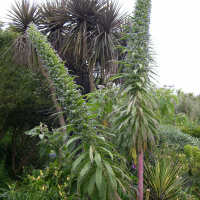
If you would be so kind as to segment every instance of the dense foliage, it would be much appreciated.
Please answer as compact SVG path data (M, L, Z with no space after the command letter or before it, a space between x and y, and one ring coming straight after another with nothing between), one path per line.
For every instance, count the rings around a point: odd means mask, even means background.
M124 55L120 55L120 51L115 49L115 45L126 44L125 40L121 41L117 40L122 37L123 27L126 23L126 13L121 13L121 7L117 1L87 0L72 0L48 1L41 5L35 3L31 4L28 0L22 0L12 5L10 10L8 16L11 21L11 29L21 34L14 42L14 54L17 62L18 61L25 64L34 64L34 58L30 43L28 41L25 32L28 26L28 24L32 22L37 25L45 35L48 35L48 40L59 54L65 62L65 66L69 68L70 74L76 75L76 82L83 87L82 92L86 94L95 90L97 83L106 84L108 77L117 72L119 66L110 61L116 59L121 59Z
M13 40L16 35L8 30L0 30L0 39L1 43L0 50L1 57L0 64L0 80L1 78L0 87L0 153L1 175L13 177L13 176L22 172L23 167L31 163L35 166L39 164L40 160L38 156L38 150L37 146L38 138L32 139L24 134L24 132L33 128L41 121L43 121L52 126L53 120L49 118L53 111L49 111L52 106L48 91L46 91L47 85L44 79L38 71L39 70L31 70L16 64L9 55L6 58L3 54L7 48L7 44ZM33 159L36 163L32 163ZM5 186L5 181L3 181L3 182Z
M126 168L123 157L121 157L115 149L114 145L109 142L105 137L110 133L102 129L100 124L93 122L92 118L96 117L88 113L85 105L85 101L81 96L78 87L68 73L67 69L65 69L59 58L52 49L50 45L46 43L46 39L36 28L32 23L28 31L28 36L41 58L42 62L54 83L60 102L64 109L63 113L65 113L67 117L67 122L68 132L73 130L73 135L63 147L64 150L71 144L79 139L81 143L75 151L72 147L71 155L65 161L64 165L72 165L71 173L74 174L74 181L76 182L77 188L81 196L85 195L90 196L96 195L103 199L114 199L118 196L117 192L117 188L120 187L125 191L130 191L130 186L129 186L131 179L126 175L125 168ZM56 140L63 140L64 144L69 135L63 135L56 129L52 137ZM44 132L41 143L44 142L52 141L51 137L47 139ZM66 151L63 150L64 156L65 157ZM28 134L35 134L30 131ZM88 184L92 186L88 188ZM78 150L82 152L78 153ZM119 165L117 162L118 159Z
M0 198L13 200L22 199L83 199L128 200L138 198L143 199L143 192L147 199L200 199L200 168L199 113L200 98L191 93L185 94L180 90L176 91L166 88L157 88L151 81L155 73L150 65L154 63L149 32L151 0L137 0L133 16L129 20L129 26L121 27L125 23L126 15L120 13L120 6L114 1L88 0L64 0L52 2L48 1L43 6L33 5L27 0L23 0L11 8L10 17L13 22L8 30L0 30L0 94ZM121 72L107 82L112 73L116 74L117 70ZM63 116L64 125L58 123L59 116ZM114 59L119 60L116 64L109 62ZM112 84L111 80L118 81L119 85ZM59 104L59 112L54 112ZM85 95L89 90L94 92ZM144 164L144 178L142 177L143 171ZM54 92L49 93L53 87Z

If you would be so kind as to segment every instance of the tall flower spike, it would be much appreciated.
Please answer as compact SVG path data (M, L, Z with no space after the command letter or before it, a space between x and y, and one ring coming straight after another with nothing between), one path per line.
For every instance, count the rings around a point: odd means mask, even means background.
M73 124L73 127L76 134L82 131L86 121L87 112L86 108L80 98L81 94L80 95L80 90L76 89L79 87L74 83L74 78L70 76L67 69L64 67L64 63L52 48L50 44L47 41L46 37L38 31L35 25L31 23L27 31L29 39L36 49L39 55L44 66L46 71L50 76L56 89L56 92L58 96L63 108L65 108L65 114L67 115L67 119L68 123Z
M156 108L156 104L149 94L150 93L148 89L151 87L151 81L150 77L155 74L150 66L150 64L153 60L150 50L150 36L149 32L151 5L151 0L137 0L135 6L133 17L131 17L132 24L129 28L129 31L126 35L128 42L128 47L119 47L128 53L125 60L121 62L125 67L123 75L118 75L115 77L124 77L125 83L121 86L121 90L126 89L127 95L126 99L123 103L122 107L118 110L117 114L121 118L116 118L115 122L116 126L112 129L116 134L116 129L118 129L118 144L133 157L135 165L138 159L138 180L139 200L143 200L143 153L148 147L150 150L155 143L155 139L158 135L156 117L154 110ZM123 127L119 125L123 123ZM123 111L126 107L126 112Z

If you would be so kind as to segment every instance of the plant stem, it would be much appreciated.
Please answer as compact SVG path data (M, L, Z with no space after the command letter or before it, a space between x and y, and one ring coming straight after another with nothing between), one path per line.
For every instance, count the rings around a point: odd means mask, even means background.
M143 150L139 152L138 157L138 186L139 196L139 200L143 200Z

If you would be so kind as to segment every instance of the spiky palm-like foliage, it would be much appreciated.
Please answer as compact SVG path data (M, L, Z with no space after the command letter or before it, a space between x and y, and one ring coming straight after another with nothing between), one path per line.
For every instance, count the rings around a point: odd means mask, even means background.
M60 47L56 49L60 52L60 56L65 60L66 60L66 64L73 73L79 76L78 81L85 89L88 92L85 86L85 82L88 77L88 65L89 59L88 61L89 56L88 49L88 38L90 38L93 33L97 18L96 13L100 12L103 8L104 2L97 0L68 0L64 1L65 5L56 9L56 12L53 13L53 16L47 18L50 23L43 25L47 30L51 28L50 36L55 33L56 33L60 30L61 34L57 35L52 41L52 45L55 46L55 42ZM95 88L94 81L93 73L90 73L90 88ZM81 80L83 76L84 81Z
M38 5L33 3L32 5L29 0L22 0L21 2L17 1L14 2L16 3L11 5L11 10L9 10L9 14L7 14L8 18L11 20L10 27L12 31L19 33L19 36L16 37L11 44L10 47L7 52L14 49L13 53L13 57L17 63L21 65L25 65L26 67L30 67L30 65L34 65L35 59L36 58L35 51L32 47L29 41L25 32L27 28L29 23L33 22L36 24L38 24L40 20L40 9Z
M15 1L15 5L13 4L11 4L11 9L9 12L8 16L11 21L11 27L13 31L20 33L24 33L28 27L28 26L30 22L35 22L33 23L38 24L40 19L40 10L38 6L38 5L33 3L32 6L29 0L22 0L21 2L17 1Z
M54 32L59 29L63 30L61 35L60 33L60 39L58 38L52 42L53 47L55 42L61 41L62 46L62 50L60 52L61 57L65 60L70 69L74 71L79 71L79 73L74 73L80 76L84 76L88 73L89 74L90 86L92 92L95 88L94 71L94 67L100 63L101 69L101 79L103 80L107 73L109 68L108 61L113 59L115 54L118 57L114 48L116 44L120 44L118 40L120 36L120 25L124 22L125 14L120 14L120 6L117 6L117 1L85 0L67 0L65 5L56 9L56 11L52 16L47 18L49 22L45 25L47 29L51 28ZM47 11L47 5L46 8Z
M80 58L84 63L89 61L89 57L91 56L91 52L88 51L88 45L91 39L91 37L94 37L94 32L96 28L97 17L97 13L101 13L105 8L104 6L104 2L103 2L96 0L80 0L82 1L75 0L71 0L68 5L67 11L71 14L70 20L73 24L73 28L70 31L70 33L69 37L66 42L67 45L64 46L65 52L68 48L68 45L74 43L75 48L74 49L74 54L76 58L76 60ZM93 71L93 63L89 63L88 69L90 84L90 91L94 93L95 87ZM69 25L72 26L72 24Z
M144 179L145 184L148 189L150 189L150 199L154 199L156 200L161 199L165 200L170 199L175 199L176 195L177 195L178 191L180 191L183 184L183 180L182 178L184 171L181 165L178 164L174 165L173 164L168 162L163 158L164 159L156 160L155 165L155 166L148 164L147 164L145 168Z
M53 48L60 52L63 39L62 35L64 30L63 23L59 22L58 25L56 25L54 24L58 22L54 20L57 13L57 11L65 7L66 5L66 1L64 0L57 0L55 1L46 1L46 3L42 4L41 7L41 20L39 28L41 29L46 36L47 33L49 42L52 44Z
M121 5L118 4L118 1L107 1L106 4L106 8L103 12L99 13L98 14L97 26L95 34L95 37L91 40L90 44L91 52L95 52L91 55L90 61L94 66L98 60L101 66L101 79L100 84L103 84L106 75L108 75L109 71L109 60L114 60L116 56L117 57L118 57L115 48L116 45L120 45L120 43L118 39L122 37L122 35L120 32L121 25L125 23L126 13L120 13Z

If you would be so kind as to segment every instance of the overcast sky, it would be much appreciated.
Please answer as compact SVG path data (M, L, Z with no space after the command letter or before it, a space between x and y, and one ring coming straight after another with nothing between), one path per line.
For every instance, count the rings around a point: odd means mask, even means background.
M158 67L157 70L159 75L158 79L160 86L167 85L174 85L176 90L180 88L185 92L192 92L197 95L200 94L200 14L199 10L200 6L200 0L152 0L151 24L150 28L150 32L152 36L153 47L156 53L155 57L157 62ZM14 3L14 0L0 0L0 15L2 21L6 21L5 15L10 6L10 3ZM135 0L119 0L120 3L124 3L123 8L129 11L133 11ZM42 0L36 0L39 2Z

